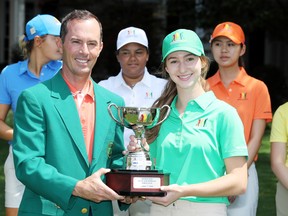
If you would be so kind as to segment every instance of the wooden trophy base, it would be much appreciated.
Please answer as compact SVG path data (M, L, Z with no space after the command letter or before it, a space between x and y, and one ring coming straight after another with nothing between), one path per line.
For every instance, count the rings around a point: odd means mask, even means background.
M156 170L110 170L112 171L106 174L106 184L112 189L120 195L129 196L157 196L161 197L166 195L166 192L160 191L160 187L165 185L169 185L169 174L164 174Z

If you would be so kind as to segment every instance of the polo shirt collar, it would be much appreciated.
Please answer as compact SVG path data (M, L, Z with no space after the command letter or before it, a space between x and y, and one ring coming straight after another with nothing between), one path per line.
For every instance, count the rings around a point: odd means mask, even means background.
M91 79L89 79L87 85L88 83L88 91L84 93L88 95L92 98L93 102L95 100L94 93L93 84ZM65 76L62 72L61 74L62 76L67 85L71 92L74 97L78 92L77 89L73 86Z
M246 85L244 84L248 84L245 82L245 76L246 78L247 74L244 68L242 66L240 69L240 72L234 81L244 86Z
M215 100L216 100L216 96L215 95L212 91L208 91L195 99L189 101L188 106L196 104L203 110L206 110L209 105ZM178 98L178 95L176 95L173 100L171 104L171 108L172 110L176 110L176 102Z
M21 62L20 63L19 75L21 75L27 72L28 70L28 59L25 60Z
M248 84L244 81L246 80L245 77L247 76L246 69L245 71L244 67L240 67L240 72L234 81L235 82L240 84L244 86L246 85L244 84ZM220 76L220 72L219 69L213 77L211 77L210 84L212 86L214 86L222 82Z
M196 98L196 99L189 102L190 104L193 101L197 103L203 110L206 110L208 106L212 103L212 101L216 100L216 96L215 95L212 91L207 91L209 92L206 92L200 96Z
M28 72L28 59L26 59L20 62L19 76L20 75L21 75L27 72ZM59 67L59 63L60 61L55 60L54 62L54 60L49 62L45 65L43 65L42 70L43 68L43 67L47 66L48 67L52 70L54 71L58 69Z
M144 75L141 81L138 82L141 83L149 87L151 87L152 86L151 79L150 75L146 67L144 69ZM116 82L119 88L122 85L126 85L127 87L127 85L124 79L123 78L123 74L122 69L121 69L119 74L116 77L117 82Z

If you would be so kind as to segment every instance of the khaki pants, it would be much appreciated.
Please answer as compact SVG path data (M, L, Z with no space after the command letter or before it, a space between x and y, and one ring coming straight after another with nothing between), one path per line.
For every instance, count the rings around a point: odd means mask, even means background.
M287 216L288 214L288 206L287 202L288 198L288 191L279 181L277 184L276 194L275 201L276 199L276 204L277 216Z
M247 188L245 193L237 196L234 202L229 206L228 207L228 216L256 216L257 209L258 203L259 190L258 177L256 168L255 163L252 163L249 169L248 170L248 179Z
M131 204L128 210L126 211L122 211L119 209L117 201L114 201L112 202L113 206L114 216L150 216L150 210L151 204L152 202L148 200L142 201L139 200L135 203Z
M150 211L150 216L191 216L189 215L196 216L227 216L227 209L226 204L210 203L198 203L181 200L179 200L166 207L164 206L152 203L152 205Z

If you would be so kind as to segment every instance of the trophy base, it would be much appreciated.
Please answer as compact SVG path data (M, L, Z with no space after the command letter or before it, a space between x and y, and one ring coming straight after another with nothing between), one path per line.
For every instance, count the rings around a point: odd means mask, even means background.
M160 187L165 185L169 185L169 174L165 174L156 170L110 170L112 171L106 174L106 184L112 189L120 195L127 196L155 196L162 197L166 195L166 192L160 191Z

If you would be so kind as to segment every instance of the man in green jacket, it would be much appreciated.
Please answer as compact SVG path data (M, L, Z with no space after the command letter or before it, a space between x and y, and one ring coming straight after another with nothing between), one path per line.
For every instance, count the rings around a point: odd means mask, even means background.
M132 199L119 195L106 185L104 176L112 168L122 167L123 152L123 127L116 124L108 114L107 107L110 103L114 103L118 106L124 106L123 99L96 84L91 78L91 72L103 47L102 36L102 25L96 16L85 10L75 10L67 15L62 22L59 47L63 53L63 69L51 79L24 91L19 98L15 118L15 129L13 145L13 151L15 164L16 176L26 187L19 210L19 215L90 215L100 215L104 216L113 215L111 200L118 200L129 204ZM128 205L119 206L127 209Z

